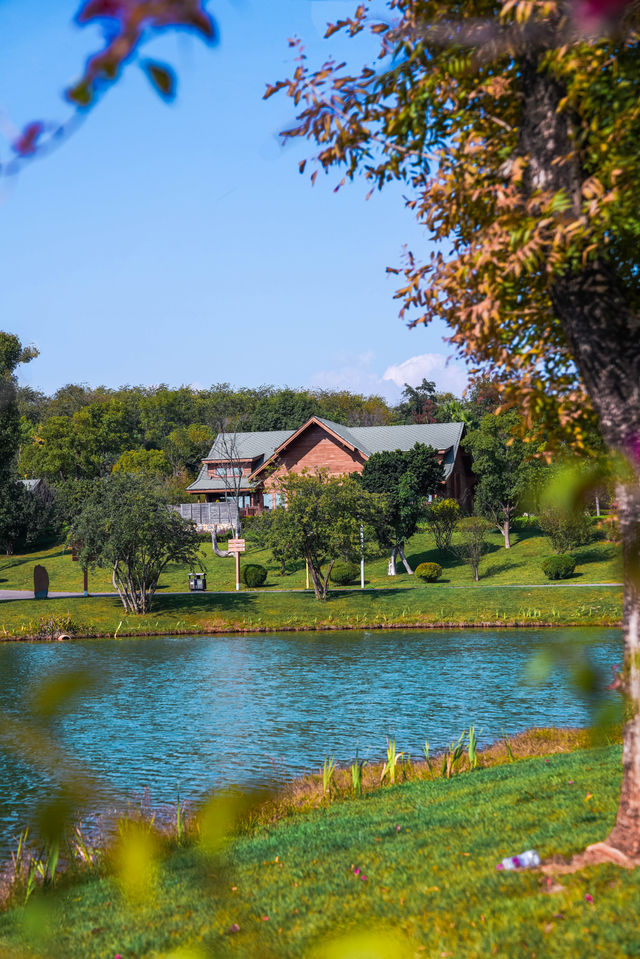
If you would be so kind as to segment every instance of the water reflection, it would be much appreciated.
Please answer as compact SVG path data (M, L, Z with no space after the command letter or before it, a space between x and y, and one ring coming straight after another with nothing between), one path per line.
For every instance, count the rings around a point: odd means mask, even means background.
M554 673L543 686L534 687L523 682L523 667L542 644L589 639L592 659L608 672L610 664L620 661L621 630L505 630L345 632L243 636L155 638L151 640L87 640L61 645L11 644L0 646L0 709L19 718L29 684L59 669L88 669L98 680L95 688L79 697L70 713L57 723L62 743L123 796L149 788L154 802L174 802L178 791L192 797L228 782L266 782L318 768L328 753L344 764L358 751L362 758L381 758L387 734L396 736L399 748L419 756L426 735L435 750L472 723L483 730L479 745L535 725L579 726L588 724L587 700L568 688L564 677ZM0 754L0 817L2 853L47 781L15 760Z

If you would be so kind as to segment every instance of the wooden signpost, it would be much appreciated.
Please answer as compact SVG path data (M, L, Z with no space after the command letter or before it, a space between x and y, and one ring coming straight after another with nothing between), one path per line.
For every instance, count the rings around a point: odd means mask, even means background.
M245 539L235 538L229 538L227 548L229 552L235 554L236 580L236 590L240 591L240 553L245 552L246 548L246 543Z

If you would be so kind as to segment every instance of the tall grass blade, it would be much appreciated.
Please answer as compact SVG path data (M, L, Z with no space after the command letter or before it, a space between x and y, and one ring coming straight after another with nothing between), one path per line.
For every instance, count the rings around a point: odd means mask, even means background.
M323 794L326 795L329 791L330 787L336 767L335 756L330 758L326 757L325 756L322 776L323 788Z

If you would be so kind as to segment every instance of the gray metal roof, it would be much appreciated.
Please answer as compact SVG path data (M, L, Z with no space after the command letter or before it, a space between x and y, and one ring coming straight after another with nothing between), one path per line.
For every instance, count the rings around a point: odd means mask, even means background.
M359 448L365 451L365 447L370 453L377 452L400 450L409 450L418 442L432 447L437 450L445 450L453 447L457 450L464 427L463 423L451 422L449 423L419 424L388 426L350 427L350 433L355 439Z
M418 442L446 452L443 461L445 480L451 474L464 427L463 423L454 422L446 423L359 427L347 427L329 420L315 417L320 422L347 442L358 449L367 457L376 452L403 450L409 450ZM259 459L254 468L258 467L272 456L276 449L294 434L296 430L252 432L227 434L228 442L234 444L234 459ZM197 480L187 489L191 491L217 491L225 489L223 478L207 476L207 467L203 466ZM222 459L229 458L224 449L224 438L218 435L206 459ZM240 489L250 489L247 478L243 476Z
M227 491L232 496L235 492L235 484L230 483L225 486L224 478L216 476L211 477L207 475L207 467L203 465L197 479L187 489L187 491L198 492L212 492L216 491L221 492ZM240 479L239 492L250 491L253 487L248 481L248 477L244 476Z
M233 459L254 459L260 457L268 458L278 447L296 431L292 430L278 430L274 431L246 432L218 434L206 459L219 459L223 460L229 458L229 449L233 449Z

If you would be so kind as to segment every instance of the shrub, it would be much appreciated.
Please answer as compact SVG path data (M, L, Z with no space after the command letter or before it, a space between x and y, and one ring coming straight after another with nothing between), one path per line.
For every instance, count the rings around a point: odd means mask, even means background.
M254 588L263 586L267 578L268 572L266 568L259 564L247 564L242 567L242 578L243 582L247 587Z
M78 621L72 619L68 613L55 615L45 614L37 620L32 620L27 624L26 631L27 635L44 640L56 640L62 635L73 636L79 634L90 632L92 628Z
M588 543L591 537L591 526L589 517L583 512L574 513L550 507L541 512L538 519L539 525L543 532L550 537L555 553L565 553L574 548Z
M455 549L462 559L470 565L474 573L474 577L477 583L479 577L479 563L486 550L486 545L485 537L492 528L492 524L480 516L473 515L464 519L457 526L462 541Z
M426 562L418 565L415 571L415 575L426 582L434 582L442 575L442 568L438 563Z
M574 573L576 565L576 557L565 553L560 555L555 555L550 557L542 563L542 569L549 580L567 579Z
M455 499L436 499L429 508L426 515L429 527L434 536L437 548L443 551L450 547L453 533L460 519L460 507Z
M359 567L354 563L350 561L336 561L330 573L330 580L337 585L347 585L357 581L360 573Z

